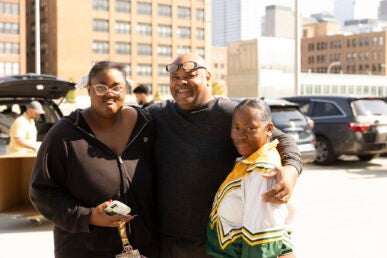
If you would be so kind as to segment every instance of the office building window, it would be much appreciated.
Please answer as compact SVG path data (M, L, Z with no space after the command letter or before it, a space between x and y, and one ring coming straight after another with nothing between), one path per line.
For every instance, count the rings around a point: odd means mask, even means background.
M132 68L131 70L131 65L126 63L127 64L122 64L124 65L124 69L126 73L127 77L127 80L130 80L131 74Z
M166 5L160 4L158 6L158 15L161 16L171 17L172 15L172 9L170 5Z
M131 53L131 44L127 42L117 42L115 46L115 50L116 54L123 55L130 55Z
M129 13L131 9L130 0L116 0L115 4L115 8L116 12L124 12Z
M137 48L138 54L138 55L147 56L151 56L152 54L152 45L150 44L138 44Z
M115 32L119 34L130 34L131 32L131 26L130 22L120 21L116 21L115 26Z
M18 43L4 42L0 42L0 53L5 54L19 54L20 48Z
M196 39L199 40L204 40L204 29L199 28L197 29L196 30Z
M152 10L151 3L147 3L139 2L137 5L137 10L138 14L149 15L151 15L152 14Z
M100 19L93 19L93 31L96 32L109 32L109 22L108 20Z
M199 21L204 21L204 16L205 14L203 9L196 9L196 19Z
M177 12L178 18L183 19L190 19L191 17L191 9L187 7L178 7Z
M0 62L0 74L3 75L8 75L19 74L20 72L20 67L19 63L13 62Z
M137 69L137 75L140 76L152 76L152 66L147 64L138 64Z
M171 98L170 88L168 84L162 84L158 85L158 90L159 94L165 97Z
M178 27L177 30L177 36L180 38L189 38L191 37L190 28L188 27Z
M169 74L166 70L166 64L162 64L164 65L159 65L158 68L158 76L163 77L168 77L169 75Z
M108 11L109 9L109 0L93 0L93 10L95 10Z
M196 54L204 58L206 57L204 56L205 54L204 48L196 48Z
M180 46L179 48L178 46L177 53L178 55L185 54L185 53L189 53L191 52L191 48L188 46Z
M108 54L109 52L109 43L106 41L93 41L92 46L93 53L102 54Z
M19 25L18 23L6 22L0 22L0 34L19 34Z
M138 23L137 26L137 32L139 35L143 35L150 36L152 35L152 28L151 24L142 23Z
M159 25L158 28L158 36L161 37L172 37L172 30L171 26L163 25Z
M172 47L167 45L161 45L157 47L157 52L158 56L160 56L171 57L172 55Z
M19 4L17 3L8 3L0 2L0 14L15 15L19 15Z

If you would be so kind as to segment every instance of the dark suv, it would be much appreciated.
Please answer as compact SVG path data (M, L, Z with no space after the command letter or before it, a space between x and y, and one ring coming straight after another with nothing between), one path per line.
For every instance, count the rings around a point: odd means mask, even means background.
M303 163L309 163L314 161L316 157L315 140L315 136L312 131L313 125L313 121L302 113L299 109L298 105L282 99L264 99L269 106L271 110L273 125L274 123L275 127L281 130L294 138L297 144L302 157Z
M59 107L60 103L62 102L68 91L74 89L74 83L51 75L23 74L25 75L19 75L0 77L0 154L4 154L6 145L9 143L9 130L15 118L23 113L26 109L26 105L33 100L37 100L41 103L45 113L41 115L38 121L36 121L36 125L38 132L38 141L42 140L44 136L54 123L58 121L63 115Z
M283 99L300 104L300 110L314 121L315 125L313 130L316 136L316 141L317 155L315 163L322 165L328 165L332 163L341 155L356 155L360 160L369 161L378 155L387 151L387 105L381 98L337 95L310 95L308 96L299 96L287 97Z

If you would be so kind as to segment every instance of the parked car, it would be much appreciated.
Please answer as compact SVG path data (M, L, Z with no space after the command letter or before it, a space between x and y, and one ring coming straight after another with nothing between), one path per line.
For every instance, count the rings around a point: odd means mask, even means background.
M356 155L360 160L367 161L371 160L378 155L387 151L387 105L382 98L341 95L310 95L306 96L299 96L287 97L283 99L300 104L300 110L314 121L315 125L313 130L316 136L316 141L317 155L315 163L322 165L328 165L332 163L341 155Z
M0 152L5 153L5 147L9 142L9 130L14 120L26 110L26 105L33 100L37 100L41 103L45 113L41 115L38 121L36 121L36 125L38 133L38 141L41 141L52 125L58 121L63 115L59 107L60 103L62 102L68 91L74 89L74 83L51 75L24 74L2 77L0 79Z
M292 103L288 101L281 99L272 99L264 98L265 102L269 105L272 115L272 120L275 127L288 134L294 138L297 144L301 154L304 163L309 163L314 161L316 156L315 137L312 130L313 126L313 121L302 113L299 109L298 104ZM243 99L233 99L239 102Z

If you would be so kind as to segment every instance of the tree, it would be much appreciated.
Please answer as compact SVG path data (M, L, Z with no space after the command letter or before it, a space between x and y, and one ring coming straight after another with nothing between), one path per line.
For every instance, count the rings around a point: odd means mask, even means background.
M211 83L211 87L212 95L223 95L224 93L224 86L220 84L216 81L214 81Z

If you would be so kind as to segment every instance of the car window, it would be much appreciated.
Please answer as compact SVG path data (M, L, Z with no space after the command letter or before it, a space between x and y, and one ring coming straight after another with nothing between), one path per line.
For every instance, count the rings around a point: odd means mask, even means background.
M359 116L366 115L387 115L387 105L384 101L380 100L375 100L377 99L371 100L366 99L362 99L360 100L356 100L351 103L354 111L354 114Z
M298 103L299 105L299 109L302 113L307 114L308 114L308 111L310 107L310 103L303 103L302 102Z
M293 107L281 108L272 107L271 110L272 116L272 120L275 125L286 124L290 122L302 121L306 121L304 116L298 109Z
M314 102L314 107L312 113L312 117L330 116L334 116L343 115L341 111L337 108L337 106L332 103L328 102Z

